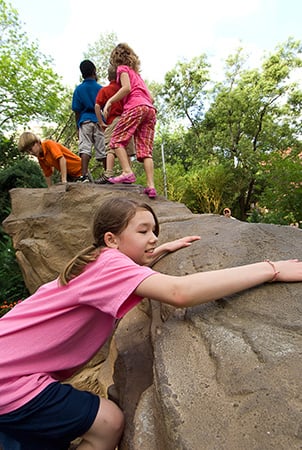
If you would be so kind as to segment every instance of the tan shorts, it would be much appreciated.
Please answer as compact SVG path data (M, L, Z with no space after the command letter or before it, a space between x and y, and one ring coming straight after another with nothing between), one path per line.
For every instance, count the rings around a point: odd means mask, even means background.
M106 128L104 132L105 144L106 153L110 153L116 156L115 150L109 147L111 136L113 131L120 119L120 117L116 117L111 124L109 124ZM134 138L132 137L129 143L126 148L127 154L128 156L132 156L135 155L135 151Z
M95 150L95 156L96 160L101 161L106 158L105 146L104 139L104 134L101 128L98 123L90 122L92 121L88 121L82 123L79 129L79 155L84 154L88 154L91 158L93 146Z

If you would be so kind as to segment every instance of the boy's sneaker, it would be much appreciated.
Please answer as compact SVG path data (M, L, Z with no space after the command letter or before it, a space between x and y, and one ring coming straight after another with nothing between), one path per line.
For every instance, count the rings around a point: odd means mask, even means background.
M76 181L78 182L83 183L89 183L90 181L88 175L86 175L79 177L80 178Z
M143 192L144 192L144 194L148 195L149 198L155 198L157 195L156 189L154 188L145 188Z
M107 177L104 173L99 179L95 180L95 183L98 184L112 184L109 181L109 177Z

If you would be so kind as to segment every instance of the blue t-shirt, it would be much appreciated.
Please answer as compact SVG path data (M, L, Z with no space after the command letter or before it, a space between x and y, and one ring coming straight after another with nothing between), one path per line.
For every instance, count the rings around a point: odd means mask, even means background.
M95 102L98 91L103 87L97 83L95 79L87 78L74 90L72 102L72 111L80 113L79 119L77 125L80 126L83 122L90 121L97 123L98 121L95 112Z

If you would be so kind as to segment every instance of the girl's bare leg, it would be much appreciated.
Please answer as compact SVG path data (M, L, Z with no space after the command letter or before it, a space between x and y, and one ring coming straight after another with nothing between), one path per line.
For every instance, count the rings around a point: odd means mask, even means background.
M147 186L150 188L154 188L154 166L153 159L151 158L146 158L143 160L144 168L146 175Z
M82 440L78 447L78 450L114 450L120 441L124 426L124 417L123 413L116 404L109 400L101 398L100 407L92 427L82 436Z
M130 165L129 159L126 151L125 148L121 147L115 149L116 156L118 157L121 166L122 172L122 173L126 175L127 174L132 173L132 169Z

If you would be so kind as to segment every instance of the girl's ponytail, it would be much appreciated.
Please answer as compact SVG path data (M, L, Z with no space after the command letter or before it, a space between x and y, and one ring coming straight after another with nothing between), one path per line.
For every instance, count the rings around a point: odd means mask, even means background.
M62 285L66 285L69 281L79 275L83 271L85 266L89 263L97 259L100 253L101 249L94 244L80 251L74 258L69 261L59 276L59 280Z

